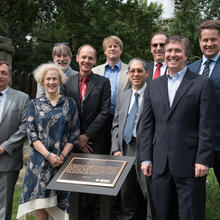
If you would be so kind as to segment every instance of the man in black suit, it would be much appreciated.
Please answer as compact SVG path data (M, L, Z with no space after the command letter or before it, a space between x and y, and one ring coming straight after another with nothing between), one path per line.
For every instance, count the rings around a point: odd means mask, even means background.
M153 33L151 39L151 53L153 57L154 61L149 64L149 74L148 81L151 81L162 75L166 72L167 67L165 62L164 59L164 46L168 36L163 32L155 32L157 33Z
M145 91L144 98L144 103L141 122L140 143L140 160L142 161L141 168L146 176L152 176L152 193L156 214L156 220L170 220L172 209L172 201L169 196L176 190L177 194L179 207L179 218L182 220L205 220L205 191L206 177L208 170L213 158L213 148L215 137L215 94L213 85L210 79L199 75L189 71L185 64L188 56L189 48L189 44L186 38L179 36L172 36L166 41L165 48L165 60L168 67L168 73L153 81Z
M214 157L213 168L217 179L220 186L220 20L209 20L203 22L199 27L199 41L201 50L203 53L203 58L191 64L189 67L190 70L201 75L205 75L210 78L213 82L215 88L216 94L216 141L214 151Z
M108 131L106 128L106 123L110 114L110 109L111 91L109 79L99 75L93 73L92 69L96 62L96 51L91 45L85 44L78 49L76 59L79 65L79 73L71 75L68 80L66 84L61 88L61 94L71 97L76 101L78 108L80 119L80 136L78 146L78 150L85 153L108 154L108 149L105 148L106 144L106 134ZM95 196L88 195L84 196L84 202L83 219L88 220L86 219L92 220L94 219L94 215L97 197Z

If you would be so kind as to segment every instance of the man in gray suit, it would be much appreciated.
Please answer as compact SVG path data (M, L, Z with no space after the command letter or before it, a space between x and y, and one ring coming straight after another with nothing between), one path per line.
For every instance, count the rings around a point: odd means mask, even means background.
M22 152L22 148L26 135L26 122L27 108L29 100L29 96L24 93L10 88L8 85L11 79L11 68L6 61L0 61L0 132L1 130L0 137L0 220L11 220L11 215L13 196L15 184L18 178L19 172L23 165Z
M64 72L67 77L73 74L77 74L77 72L70 67L70 63L72 58L72 53L70 48L67 43L56 43L53 48L52 52L53 62L59 65ZM45 95L45 93L44 89L42 85L38 83L37 86L37 91L36 96L37 98L43 95Z
M104 37L103 44L103 50L106 57L106 63L98 66L92 69L94 73L104 76L110 80L111 88L111 107L110 111L111 115L109 118L108 127L109 133L108 131L109 136L107 137L109 143L107 147L108 147L108 151L110 152L111 144L111 132L113 117L114 117L115 107L117 100L119 94L123 91L131 87L131 86L127 72L128 68L128 65L122 62L120 58L123 50L123 44L120 38L114 35L112 35L105 38Z
M143 59L139 58L134 58L129 62L128 73L131 82L133 86L130 89L125 91L120 94L116 107L112 130L112 151L114 156L135 156L136 160L121 189L121 198L122 216L122 220L146 219L146 214L149 216L147 219L151 219L150 214L151 213L147 213L147 208L146 202L148 199L148 193L147 188L146 179L141 171L140 166L140 162L138 157L137 130L142 111L143 103L142 101L145 88L146 88L146 81L148 74L147 63Z

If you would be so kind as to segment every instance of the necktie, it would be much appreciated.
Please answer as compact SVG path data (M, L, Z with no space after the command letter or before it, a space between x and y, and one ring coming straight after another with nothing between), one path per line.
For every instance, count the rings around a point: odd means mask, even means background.
M87 78L85 77L84 76L81 84L80 87L80 101L83 102L85 98L87 86Z
M158 63L157 66L157 67L154 74L153 79L153 80L159 77L160 77L160 75L162 63Z
M133 126L135 119L136 114L138 109L138 99L139 95L137 92L133 95L135 96L135 101L131 109L128 117L126 123L124 131L124 133L123 137L126 143L129 144L131 140L132 136L132 132Z
M208 60L204 63L205 65L205 67L203 71L202 75L207 76L209 76L210 70L210 66L209 66L212 61L213 63L213 60Z

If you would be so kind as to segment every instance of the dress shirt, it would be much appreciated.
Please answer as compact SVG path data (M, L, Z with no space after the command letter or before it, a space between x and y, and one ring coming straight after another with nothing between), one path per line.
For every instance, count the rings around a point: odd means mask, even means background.
M162 62L162 65L160 69L160 76L164 75L166 70L167 66L165 62ZM154 61L154 63L153 76L151 77L154 77L155 69L156 71L157 65L158 63Z
M70 70L70 65L64 73L66 77L67 75L68 77Z
M175 73L172 77L167 73L168 81L168 94L170 106L171 107L177 90L179 87L180 83L181 83L184 76L186 72L187 68L186 66L184 69L183 69L179 72Z
M146 87L146 82L145 84L140 90L136 91L136 90L132 88L132 93L129 109L128 114L129 114L133 105L135 101L135 96L133 95L137 92L139 94L138 101L138 110L136 114L134 124L133 123L132 136L135 137L136 137L136 130L138 121L138 117L140 113L140 107L143 99L144 91Z
M0 95L0 120L1 122L1 118L3 107L5 100L6 95L8 90L8 86L5 90L1 91L2 95L1 97Z
M214 67L220 55L220 51L215 57L210 60L214 61L210 63L209 66L210 70L209 75L209 78L211 74L213 69L214 69ZM201 76L205 67L205 64L208 59L209 58L206 58L203 54L202 62L199 73Z
M118 88L119 80L119 73L121 69L121 61L120 61L113 67L111 67L106 61L105 70L104 76L110 80L111 90L111 107L110 111L112 115L114 115L115 109L116 100Z

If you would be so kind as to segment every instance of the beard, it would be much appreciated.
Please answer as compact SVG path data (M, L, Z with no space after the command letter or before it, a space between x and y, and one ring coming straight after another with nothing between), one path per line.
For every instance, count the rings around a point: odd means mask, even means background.
M66 61L68 62L62 62L64 61L60 62L54 61L55 64L59 65L59 66L64 73L68 68L70 64L71 60ZM66 64L64 66L60 64Z

